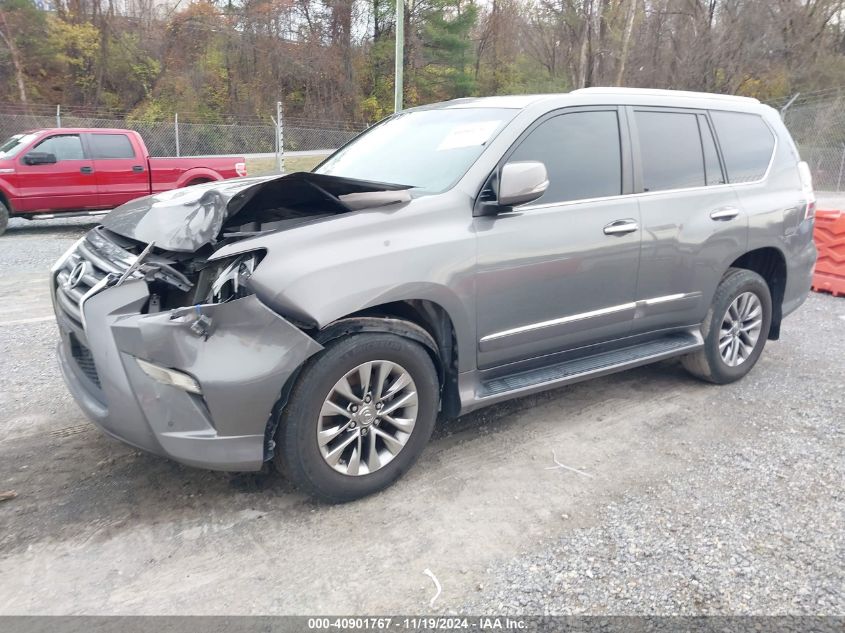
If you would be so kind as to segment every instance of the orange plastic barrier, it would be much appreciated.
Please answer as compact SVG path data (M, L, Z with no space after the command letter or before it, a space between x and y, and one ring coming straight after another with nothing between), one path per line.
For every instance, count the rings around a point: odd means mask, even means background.
M836 296L845 296L845 215L842 211L818 210L815 219L814 239L818 252L818 257L812 283L812 289L818 292L829 292Z

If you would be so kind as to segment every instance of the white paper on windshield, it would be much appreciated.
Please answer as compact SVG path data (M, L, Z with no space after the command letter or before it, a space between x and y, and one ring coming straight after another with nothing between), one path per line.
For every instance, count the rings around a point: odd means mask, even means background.
M441 142L437 147L437 151L469 147L474 146L481 145L486 142L498 126L500 122L494 120L469 123L456 126Z

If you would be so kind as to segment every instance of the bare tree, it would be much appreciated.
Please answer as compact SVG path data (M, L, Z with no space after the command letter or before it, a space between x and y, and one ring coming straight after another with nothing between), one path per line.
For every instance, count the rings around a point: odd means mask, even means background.
M5 11L0 11L0 38L9 50L10 56L14 70L20 100L23 105L28 108L29 103L26 88L24 67L20 52L15 41L15 31L11 28Z

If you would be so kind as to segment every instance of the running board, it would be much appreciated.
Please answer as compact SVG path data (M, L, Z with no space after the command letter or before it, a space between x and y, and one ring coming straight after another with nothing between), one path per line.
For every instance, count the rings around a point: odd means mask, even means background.
M703 340L698 330L689 332L674 333L649 342L629 347L580 358L482 381L477 392L477 403L487 403L520 395L525 395L554 387L608 374L691 352L703 347Z
M33 213L29 215L28 219L35 220L47 220L65 218L88 217L95 217L105 215L111 212L108 209L107 210L85 211L58 212L56 213Z

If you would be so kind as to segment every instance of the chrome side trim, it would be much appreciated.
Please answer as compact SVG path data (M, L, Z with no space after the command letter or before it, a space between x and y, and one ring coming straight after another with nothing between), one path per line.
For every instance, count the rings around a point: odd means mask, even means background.
M483 336L479 342L483 343L519 334L564 324L588 319L633 309L662 304L682 300L700 295L699 291L689 293L680 293L656 297L585 312L521 326Z
M681 293L677 294L669 295L643 300L640 303L647 305L655 305L668 302L675 301L689 297L698 293Z
M526 332L572 322L583 320L636 308L636 302L629 302L631 303L622 304L583 313L576 314L514 328L487 335L481 338L481 342L486 342Z

